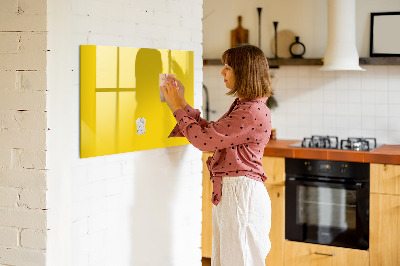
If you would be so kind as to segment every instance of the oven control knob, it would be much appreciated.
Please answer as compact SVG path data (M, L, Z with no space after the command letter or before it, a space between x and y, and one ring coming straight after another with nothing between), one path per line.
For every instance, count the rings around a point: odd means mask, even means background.
M347 168L347 164L342 164L340 171L341 174L344 174L345 173Z
M311 171L312 169L311 162L305 162L305 166L307 171Z

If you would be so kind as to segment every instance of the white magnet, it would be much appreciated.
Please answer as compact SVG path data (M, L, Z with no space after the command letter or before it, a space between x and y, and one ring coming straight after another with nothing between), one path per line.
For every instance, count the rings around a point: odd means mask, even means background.
M138 135L142 135L142 134L146 133L145 127L146 119L142 118L138 118L136 121L137 129L137 133Z

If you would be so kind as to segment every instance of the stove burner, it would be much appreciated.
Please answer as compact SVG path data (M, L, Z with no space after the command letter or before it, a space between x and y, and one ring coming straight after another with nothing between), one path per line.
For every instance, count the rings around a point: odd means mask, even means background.
M347 150L362 151L370 151L378 147L376 140L376 138L372 138L350 137L346 139L342 139L340 142L340 147L339 145L338 136L322 136L314 135L310 138L304 138L301 143L296 143L289 146L295 147L314 148L337 149Z
M320 136L314 135L310 138L304 138L301 144L301 147L316 148L325 148L338 149L338 137L334 136Z
M345 139L341 140L341 149L348 150L364 151L368 151L372 149L375 149L377 146L376 138L347 138L349 139Z

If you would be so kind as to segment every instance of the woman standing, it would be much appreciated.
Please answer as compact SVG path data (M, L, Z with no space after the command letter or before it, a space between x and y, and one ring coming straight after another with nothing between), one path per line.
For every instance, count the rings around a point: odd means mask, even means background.
M250 45L244 45L226 50L221 57L224 67L221 72L226 86L229 90L227 94L237 97L227 112L217 122L208 122L200 117L200 111L192 108L184 99L183 85L177 79L170 79L162 89L167 103L178 123L169 137L186 137L192 145L203 151L214 151L214 155L208 159L207 164L213 184L213 194L211 200L214 204L212 217L213 223L213 236L212 265L233 266L252 266L265 265L265 259L270 249L269 235L271 220L271 203L266 189L263 183L267 178L263 170L261 161L264 149L269 140L271 127L270 111L266 105L266 100L272 94L268 63L264 53L257 47Z

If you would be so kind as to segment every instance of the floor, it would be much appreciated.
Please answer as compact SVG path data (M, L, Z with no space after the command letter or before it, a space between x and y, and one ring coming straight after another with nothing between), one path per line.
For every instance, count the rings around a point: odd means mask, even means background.
M202 261L202 266L211 266L211 259L209 258L204 258L203 256Z

